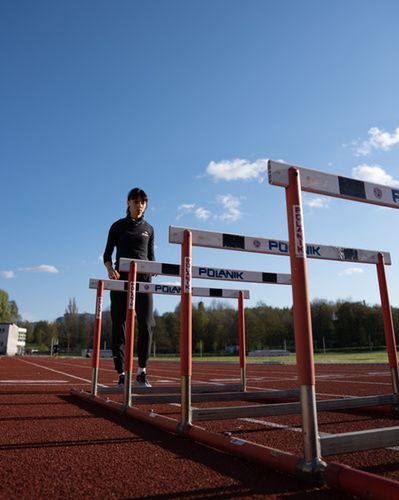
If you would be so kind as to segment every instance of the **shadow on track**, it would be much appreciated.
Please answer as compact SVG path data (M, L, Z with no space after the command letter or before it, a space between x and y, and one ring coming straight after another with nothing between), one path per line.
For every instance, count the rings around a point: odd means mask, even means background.
M154 444L176 455L181 459L195 462L239 483L240 484L213 488L201 488L190 491L177 491L172 494L146 495L147 499L155 500L160 499L188 499L253 497L260 496L264 499L268 495L276 495L287 498L301 498L305 495L310 499L327 500L337 499L337 493L325 488L318 488L308 485L296 478L284 475L272 470L267 469L258 464L252 463L205 446L183 437L175 436L143 422L128 419L121 415L107 411L103 408L93 404L93 405L68 395L69 396L59 396L68 403L73 404L97 417L102 418L122 427L138 436L144 441ZM182 472L185 466L176 467L177 478ZM340 499L352 498L341 494Z

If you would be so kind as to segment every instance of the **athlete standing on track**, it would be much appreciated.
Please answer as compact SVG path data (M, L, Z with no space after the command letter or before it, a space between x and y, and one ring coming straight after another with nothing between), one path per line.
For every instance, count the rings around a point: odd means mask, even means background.
M119 261L121 257L145 260L155 260L154 249L154 229L144 218L144 213L147 207L148 198L145 192L139 188L134 188L128 193L127 202L127 214L125 218L120 219L113 223L110 229L103 257L104 264L107 269L109 279L128 280L128 272L119 272ZM135 307L138 324L138 367L136 381L136 385L151 387L147 379L146 369L147 361L149 357L154 323L152 294L137 293ZM119 375L118 385L124 385L124 359L125 331L127 300L127 293L111 291L112 347L115 368ZM137 274L137 281L151 282L151 275ZM112 254L116 247L116 255L115 268L112 264Z

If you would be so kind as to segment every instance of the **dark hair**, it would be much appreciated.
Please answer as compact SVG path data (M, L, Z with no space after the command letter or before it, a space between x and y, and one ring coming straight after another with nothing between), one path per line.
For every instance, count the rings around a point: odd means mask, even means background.
M148 202L148 197L144 190L140 188L136 187L136 188L131 189L128 194L127 198L128 202L130 200L138 199L142 201ZM130 215L129 208L128 207L125 214Z
M148 202L148 197L144 190L141 189L136 187L130 190L127 197L127 200L138 199Z

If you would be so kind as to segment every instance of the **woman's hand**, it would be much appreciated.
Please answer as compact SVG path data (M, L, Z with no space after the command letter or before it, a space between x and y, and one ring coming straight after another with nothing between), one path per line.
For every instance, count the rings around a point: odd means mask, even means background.
M120 276L119 272L115 269L113 267L111 262L106 262L105 265L107 269L108 277L110 279L119 279L120 277Z
M117 279L117 281L120 277L120 275L118 271L112 268L110 269L108 269L108 275L109 279Z

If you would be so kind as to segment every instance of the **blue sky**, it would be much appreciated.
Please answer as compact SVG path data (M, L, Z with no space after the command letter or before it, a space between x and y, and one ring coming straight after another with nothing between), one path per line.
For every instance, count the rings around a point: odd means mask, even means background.
M80 312L94 311L94 292L88 289L89 277L106 277L100 258L110 224L125 214L126 193L137 185L146 190L150 200L146 218L155 228L157 261L179 262L179 247L168 243L168 225L175 225L268 238L287 239L284 189L267 184L264 161L270 158L336 174L399 186L399 64L398 1L355 0L330 2L283 0L168 0L124 1L80 0L56 1L2 0L0 7L1 106L0 123L1 199L2 203L0 285L18 305L23 318L30 320L53 320L64 313L70 298L75 297ZM394 263L387 271L392 305L399 306L399 214L394 210L304 193L305 236L308 242L390 251ZM365 300L369 304L380 303L375 266L309 261L310 298ZM195 248L193 264L289 273L288 258ZM252 285L250 307L261 301L274 306L291 306L291 290L288 286ZM175 297L157 297L154 302L159 313L174 309L177 304ZM197 286L213 285L202 280Z

